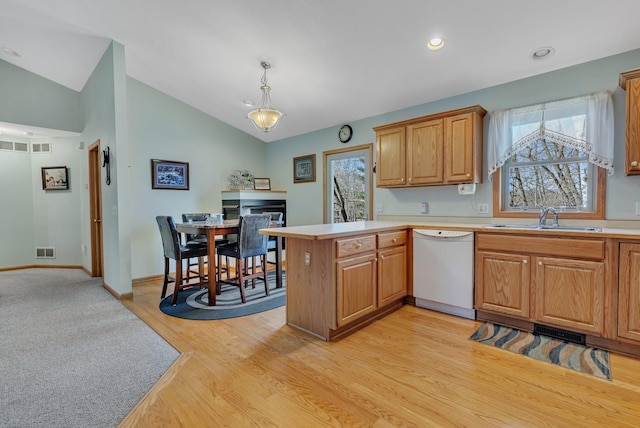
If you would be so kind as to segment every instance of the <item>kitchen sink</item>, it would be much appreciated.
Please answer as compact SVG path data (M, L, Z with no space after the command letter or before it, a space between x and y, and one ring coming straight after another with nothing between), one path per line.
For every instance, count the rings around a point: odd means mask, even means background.
M493 228L518 229L548 230L567 231L583 231L600 232L603 230L599 227L577 226L564 226L542 225L537 224L529 225L505 224L495 224L486 226L484 227Z

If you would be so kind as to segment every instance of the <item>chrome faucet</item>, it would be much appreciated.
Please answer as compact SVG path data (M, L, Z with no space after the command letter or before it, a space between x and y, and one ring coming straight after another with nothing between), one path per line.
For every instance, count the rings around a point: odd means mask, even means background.
M539 218L539 225L542 226L546 226L547 218L548 214L551 213L553 214L553 222L552 227L558 227L558 215L557 210L553 207L546 207L542 206L540 211Z

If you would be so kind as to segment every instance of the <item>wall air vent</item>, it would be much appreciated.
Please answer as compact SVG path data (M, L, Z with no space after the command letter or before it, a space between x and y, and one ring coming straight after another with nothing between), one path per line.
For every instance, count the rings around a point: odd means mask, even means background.
M35 153L50 153L51 151L51 143L32 143L32 152Z
M538 324L534 324L534 334L542 335L558 339L565 341L572 342L583 345L586 345L586 338L585 334L576 333L571 331L564 330L554 327L547 326Z
M36 247L36 258L40 258L53 259L55 258L55 248L53 247Z
M29 151L29 147L28 143L16 142L1 140L0 143L0 150L12 151L28 153Z

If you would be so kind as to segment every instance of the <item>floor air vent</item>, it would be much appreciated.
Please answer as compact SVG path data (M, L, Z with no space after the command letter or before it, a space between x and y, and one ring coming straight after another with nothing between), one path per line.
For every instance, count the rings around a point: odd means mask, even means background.
M538 334L566 341L577 343L582 345L586 345L586 336L582 334L543 325L535 324L534 327L534 334Z

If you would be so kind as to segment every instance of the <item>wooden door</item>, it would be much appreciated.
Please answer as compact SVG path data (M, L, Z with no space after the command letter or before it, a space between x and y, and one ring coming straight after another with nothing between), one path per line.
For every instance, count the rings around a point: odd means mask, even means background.
M377 143L376 174L376 185L379 187L392 187L405 185L406 169L406 143L405 138L406 134L405 127L401 127L378 132L376 137Z
M638 274L640 271L640 244L636 244L620 243L619 295L618 322L618 336L639 341L640 341L640 277Z
M443 119L439 119L413 125L407 127L407 168L408 184L413 185L435 184L442 183L444 177L443 173L444 165L443 154L444 148L443 123Z
M365 255L344 259L337 262L336 266L337 320L338 326L343 326L375 310L376 306L376 253L371 253Z
M88 149L89 194L89 202L91 246L91 274L94 278L103 276L104 269L103 252L102 206L101 193L101 163L100 140L96 140Z
M546 257L536 257L535 262L535 273L533 281L533 318L542 323L598 335L604 333L604 310L605 300L604 263L600 262Z
M508 254L478 251L476 257L475 306L477 310L483 310L500 313L528 319L530 311L529 299L530 291L530 257L525 255Z
M382 307L403 297L407 294L407 286L406 273L407 269L406 258L406 245L401 246L378 251L378 307Z
M447 183L457 183L470 182L474 181L474 170L473 172L474 160L473 113L469 113L444 118L444 135L445 157L444 180Z

